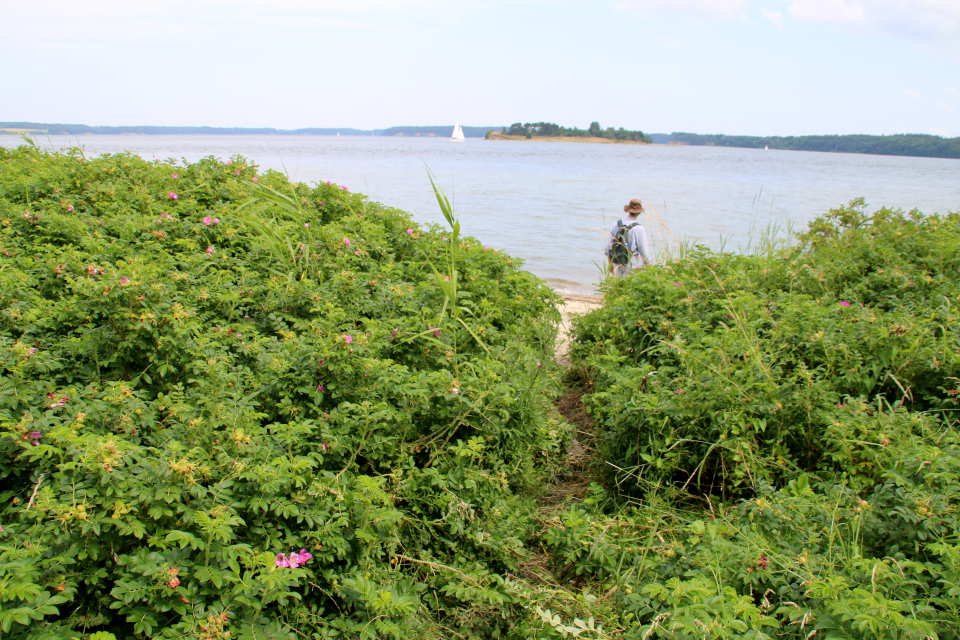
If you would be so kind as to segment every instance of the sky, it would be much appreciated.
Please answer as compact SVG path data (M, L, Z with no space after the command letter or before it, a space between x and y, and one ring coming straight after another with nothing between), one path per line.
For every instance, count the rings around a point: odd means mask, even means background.
M304 128L325 127L383 128L399 125L498 125L542 121L586 128L591 123L646 131L771 135L928 133L960 137L960 0L159 0L0 0L0 120L101 125L145 125Z

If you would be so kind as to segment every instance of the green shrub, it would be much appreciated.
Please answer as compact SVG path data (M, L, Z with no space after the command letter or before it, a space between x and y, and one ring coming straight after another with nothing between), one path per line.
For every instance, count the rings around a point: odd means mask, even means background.
M218 638L443 637L450 628L467 637L498 633L523 613L516 590L501 576L518 564L530 526L531 494L561 456L565 429L548 411L556 380L543 365L552 356L556 296L517 262L451 230L421 228L404 213L378 205L335 184L291 185L277 172L260 173L243 159L153 163L125 154L88 159L76 150L60 156L24 146L0 153L0 635L10 639L173 637ZM492 603L484 612L463 613L476 601Z
M576 324L579 342L575 349L597 389L586 402L603 430L603 453L622 489L635 492L664 483L726 497L751 494L762 480L779 486L799 472L845 476L854 487L872 486L888 458L883 449L890 441L935 430L948 396L944 390L960 373L960 280L960 214L925 217L883 209L868 217L857 202L813 223L798 246L767 256L741 256L698 250L679 261L608 282L604 306Z
M717 505L714 511L669 511L654 503L631 507L612 517L575 507L563 515L543 538L560 570L599 581L595 589L612 597L603 625L627 638L664 637L709 638L737 637L954 638L960 636L960 536L960 440L950 432L936 446L916 441L893 446L896 462L875 487L859 494L844 484L813 483L803 474L778 491L763 484L758 497L730 506Z
M960 443L956 434L960 371L960 214L926 217L883 209L869 216L860 200L813 222L796 246L751 256L720 254L699 248L677 261L607 282L604 307L577 321L574 354L594 391L584 401L597 423L597 443L615 513L579 506L570 508L540 536L559 574L587 581L592 592L607 594L593 609L607 631L624 638L960 638L960 483Z

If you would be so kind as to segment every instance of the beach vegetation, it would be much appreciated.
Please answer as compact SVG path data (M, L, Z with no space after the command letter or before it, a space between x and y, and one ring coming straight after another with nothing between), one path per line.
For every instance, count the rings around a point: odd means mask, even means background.
M505 631L524 615L520 587L512 580L531 532L534 491L561 461L565 429L549 403L558 379L550 370L557 296L511 258L465 235L438 188L448 228L425 227L338 184L292 185L278 172L261 172L244 159L149 162L127 153L87 159L78 149L57 155L27 145L0 152L0 633L3 638L333 638L489 637Z
M624 637L889 638L956 638L960 632L960 564L960 441L957 434L960 415L960 214L931 215L881 208L872 212L858 199L816 220L793 243L748 256L699 248L663 265L607 281L603 307L577 321L574 355L589 391L583 402L594 420L599 479L592 502L570 508L544 537L561 571L592 577L596 592L608 593L605 629L619 628Z
M80 150L49 154L30 144L0 151L0 637L16 640L136 640L158 638L210 640L651 638L864 639L960 638L960 316L960 215L869 208L859 199L829 212L788 242L761 242L754 251L734 254L691 245L661 263L603 284L603 306L577 320L565 398L553 355L559 298L513 259L466 235L447 197L428 173L445 226L427 226L335 183L295 184L242 158L150 162L126 153L87 159Z

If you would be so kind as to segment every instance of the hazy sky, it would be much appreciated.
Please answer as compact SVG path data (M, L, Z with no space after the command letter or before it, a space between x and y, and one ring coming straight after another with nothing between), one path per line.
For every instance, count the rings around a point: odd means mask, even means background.
M0 119L110 125L178 125L381 128L394 125L464 124L481 126L540 120L584 128L592 121L646 131L778 135L921 132L960 137L960 0L264 0L0 0Z

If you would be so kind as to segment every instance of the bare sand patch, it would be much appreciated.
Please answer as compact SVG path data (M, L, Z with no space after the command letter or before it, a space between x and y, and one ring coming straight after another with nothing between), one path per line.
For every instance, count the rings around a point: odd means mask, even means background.
M563 303L559 308L561 312L561 322L558 335L557 348L555 352L555 361L567 368L570 364L569 352L570 344L570 332L572 325L572 317L581 315L602 306L602 298L598 296L573 294L562 294Z

